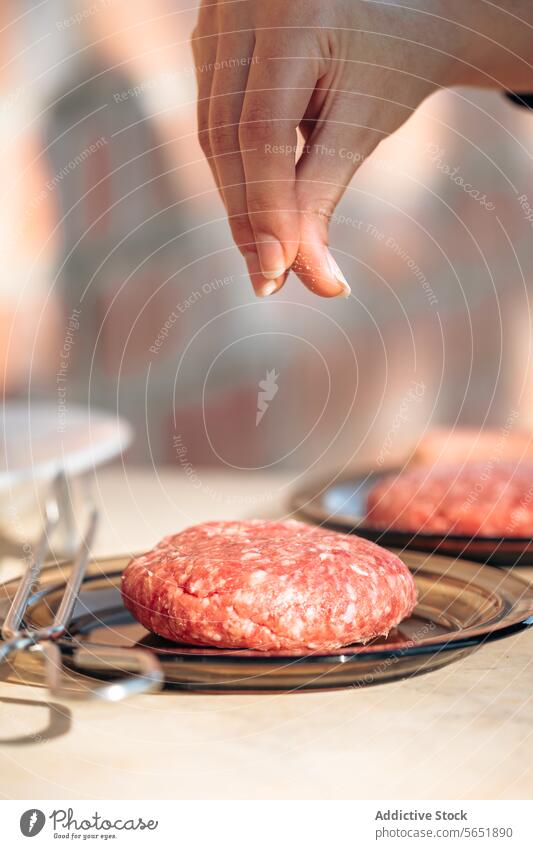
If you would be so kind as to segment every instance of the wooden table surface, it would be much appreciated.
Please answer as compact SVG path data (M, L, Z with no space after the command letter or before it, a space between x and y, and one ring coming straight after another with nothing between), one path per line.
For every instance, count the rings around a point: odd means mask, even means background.
M424 676L365 689L283 695L198 695L173 692L140 697L119 705L48 702L45 689L0 681L0 793L3 798L35 799L102 798L355 798L428 799L451 798L531 798L533 791L533 629L483 647L465 659ZM299 481L288 476L203 473L193 480L175 471L125 470L115 467L98 473L97 486L103 520L97 550L99 554L125 553L151 546L164 534L206 519L283 515L288 491ZM7 580L19 567L13 557L5 556L0 565L0 580ZM533 569L519 572L533 579Z

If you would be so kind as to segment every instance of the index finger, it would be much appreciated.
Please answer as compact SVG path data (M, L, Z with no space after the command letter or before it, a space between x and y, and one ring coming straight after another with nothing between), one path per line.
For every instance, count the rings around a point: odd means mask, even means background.
M191 37L191 44L195 65L195 72L198 91L197 106L198 139L220 192L220 187L209 136L209 110L211 90L213 81L213 66L216 58L218 43L218 14L217 3L212 0L202 0L198 15L198 23Z
M258 34L249 74L239 129L239 137L246 182L248 215L254 234L261 269L267 280L278 277L291 266L297 256L300 235L298 206L295 193L296 131L304 115L320 74L320 60L302 49L299 56L297 44L290 51L286 35L280 37L279 31Z

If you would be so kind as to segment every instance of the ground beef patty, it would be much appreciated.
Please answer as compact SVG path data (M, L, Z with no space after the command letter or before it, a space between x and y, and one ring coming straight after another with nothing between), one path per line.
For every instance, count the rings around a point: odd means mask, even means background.
M497 536L531 536L533 532L533 462L486 462L413 468L394 476L385 476L368 493L366 509L366 521L375 527L425 533Z
M384 634L412 612L416 599L415 585L410 572L398 557L367 540L317 528L296 521L278 522L253 520L237 522L208 522L165 538L155 549L132 560L125 569L122 581L122 593L125 605L144 627L168 639L192 644L264 650L295 649L329 650Z

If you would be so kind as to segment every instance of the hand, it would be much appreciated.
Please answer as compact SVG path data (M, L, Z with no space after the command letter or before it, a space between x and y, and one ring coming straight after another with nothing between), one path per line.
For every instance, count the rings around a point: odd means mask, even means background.
M411 10L391 0L214 0L203 0L192 42L197 72L199 138L224 201L234 239L245 259L256 294L269 295L281 288L291 266L309 290L326 297L350 294L350 288L328 248L328 225L333 211L357 168L385 138L397 129L432 91L459 83L503 86L508 60L499 54L514 54L514 69L519 64L518 49L527 57L529 33L523 21L516 23L517 6L530 18L529 0L512 0L513 16L479 0L419 0ZM296 154L298 130L300 134L299 159Z

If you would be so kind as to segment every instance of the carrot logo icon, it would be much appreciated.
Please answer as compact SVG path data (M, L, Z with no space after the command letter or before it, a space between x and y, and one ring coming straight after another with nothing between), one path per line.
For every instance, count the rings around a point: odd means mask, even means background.
M274 368L266 371L266 378L258 382L259 390L257 396L256 426L259 424L267 410L270 403L278 392L278 388L277 381L279 377Z
M40 833L45 824L46 818L44 813L38 809L29 809L23 813L20 819L20 830L25 837L33 837Z

